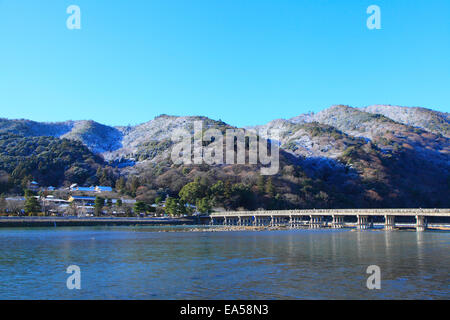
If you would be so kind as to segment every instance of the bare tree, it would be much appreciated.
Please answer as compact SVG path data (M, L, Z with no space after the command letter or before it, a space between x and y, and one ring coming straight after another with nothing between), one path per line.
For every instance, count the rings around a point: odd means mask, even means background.
M6 210L10 213L14 214L21 215L23 208L24 210L25 201L23 200L6 200Z

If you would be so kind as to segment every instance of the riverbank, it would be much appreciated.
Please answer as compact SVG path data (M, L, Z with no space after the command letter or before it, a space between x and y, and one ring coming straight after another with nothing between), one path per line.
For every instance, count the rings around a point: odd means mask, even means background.
M83 218L75 217L0 217L0 228L23 227L65 227L88 226L121 226L144 225L186 225L199 224L199 219L195 217L171 218L161 218L153 217L149 218L121 217L81 217Z

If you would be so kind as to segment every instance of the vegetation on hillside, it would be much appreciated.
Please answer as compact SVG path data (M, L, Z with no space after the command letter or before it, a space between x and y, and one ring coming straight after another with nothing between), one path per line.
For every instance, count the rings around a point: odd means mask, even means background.
M97 169L102 167L104 163L101 157L94 154L80 142L66 139L62 139L51 137L25 137L17 135L4 133L0 135L0 192L13 189L17 192L23 192L26 188L28 183L34 180L44 186L59 186L70 183L89 184L97 184L98 178L96 175Z

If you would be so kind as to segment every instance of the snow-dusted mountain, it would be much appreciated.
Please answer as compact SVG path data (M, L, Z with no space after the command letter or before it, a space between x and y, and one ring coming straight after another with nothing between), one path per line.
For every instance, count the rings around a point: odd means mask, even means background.
M256 129L261 132L277 129L280 133L280 144L283 149L297 156L310 157L322 157L334 159L340 157L347 148L363 139L374 143L383 150L390 151L403 146L412 147L429 157L447 161L450 152L449 139L449 114L422 108L413 108L384 105L375 105L363 108L357 108L341 105L336 105L316 113L303 114L290 119L276 119L264 125L250 127L246 129ZM105 159L111 161L129 159L140 161L154 158L164 153L166 156L170 146L170 137L175 130L185 129L193 133L193 121L201 120L205 128L214 127L221 129L232 127L228 124L204 117L160 115L154 119L136 126L118 127L107 126L93 121L69 121L57 123L43 123L27 120L16 120L0 119L0 132L14 133L25 136L52 136L80 141L95 153L102 154Z
M410 147L415 149L426 158L447 162L450 151L449 139L444 133L449 124L448 114L421 108L394 107L388 106L374 106L361 109L340 105L336 105L315 114L303 114L290 119L280 119L274 120L264 125L252 127L251 128L266 130L279 129L281 133L280 140L282 147L289 151L308 157L314 156L319 157L336 158L341 156L348 146L354 143L358 138L375 143L382 150L391 151L402 146ZM403 115L394 116L395 120L386 115L396 114L396 110Z
M336 105L317 113L302 114L290 119L277 119L265 124L244 129L258 129L259 134L275 129L279 131L280 157L280 170L271 178L276 191L270 197L261 190L259 165L175 165L168 160L173 143L170 139L173 132L182 129L192 133L194 121L202 120L204 130L212 127L224 131L232 125L204 117L162 115L136 126L116 127L108 126L92 121L69 121L57 123L41 123L33 121L0 119L0 190L16 190L28 179L36 179L43 185L78 183L82 185L101 184L115 186L140 199L152 199L161 192L176 196L183 186L195 180L210 187L219 181L227 182L230 188L221 203L228 208L287 207L305 208L316 207L448 207L450 199L450 147L448 114L427 109L379 105L364 108Z
M363 111L375 114L380 114L400 123L427 130L434 133L441 134L449 138L450 138L450 114L442 112L434 111L429 109L417 107L407 107L384 105L373 105L360 109Z

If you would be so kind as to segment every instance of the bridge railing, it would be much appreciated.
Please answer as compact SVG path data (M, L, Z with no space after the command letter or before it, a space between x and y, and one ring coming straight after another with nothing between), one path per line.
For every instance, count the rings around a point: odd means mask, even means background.
M386 215L399 216L450 216L450 209L444 208L428 208L424 209L410 208L390 208L388 209L306 209L284 210L268 210L246 211L233 211L215 212L210 214L211 217L240 216L285 216L296 215L294 216L303 215L322 215L326 216L337 215L344 215L355 216L359 215L382 216Z

